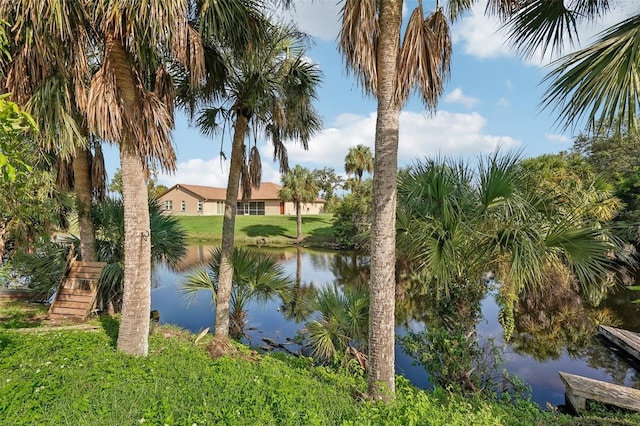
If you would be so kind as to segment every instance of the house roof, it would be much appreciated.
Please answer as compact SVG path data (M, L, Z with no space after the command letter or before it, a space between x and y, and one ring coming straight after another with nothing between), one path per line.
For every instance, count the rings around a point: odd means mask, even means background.
M205 186L184 184L177 184L168 189L165 193L169 192L176 188L179 188L190 193L196 197L205 200L220 200L224 201L226 198L226 188L221 188ZM280 200L278 193L282 187L277 184L269 182L262 182L259 188L253 188L252 191L251 199L256 200ZM239 190L238 200L242 200L242 192Z
M223 201L226 199L226 188L211 187L207 186L184 184L176 184L167 190L162 196L176 189L180 189L204 201L218 200ZM282 186L271 182L262 182L259 188L252 188L251 200L279 200L281 199L278 194ZM237 199L242 200L242 189L240 189ZM314 202L324 203L325 200L318 198Z

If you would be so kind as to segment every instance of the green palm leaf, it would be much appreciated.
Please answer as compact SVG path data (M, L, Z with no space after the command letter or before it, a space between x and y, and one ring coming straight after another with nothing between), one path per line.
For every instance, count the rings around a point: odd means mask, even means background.
M600 126L626 125L631 129L636 129L640 88L640 15L635 15L602 33L600 39L590 46L566 56L553 63L555 69L545 77L545 81L551 81L551 85L546 94L546 100L542 103L546 107L552 106L559 116L558 121L565 123L565 127L578 122L581 118L586 117L588 126L592 128Z

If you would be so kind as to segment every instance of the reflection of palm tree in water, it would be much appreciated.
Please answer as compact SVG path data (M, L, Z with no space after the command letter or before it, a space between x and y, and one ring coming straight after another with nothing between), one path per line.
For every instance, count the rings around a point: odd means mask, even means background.
M315 299L317 291L313 284L303 285L302 280L302 247L296 246L296 274L291 293L291 298L290 302L283 305L282 310L284 317L288 320L292 320L298 323L305 321L312 313L311 301Z

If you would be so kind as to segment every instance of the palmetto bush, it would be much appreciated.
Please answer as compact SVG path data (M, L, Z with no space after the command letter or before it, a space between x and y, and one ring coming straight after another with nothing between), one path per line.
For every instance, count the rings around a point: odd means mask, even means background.
M291 300L294 281L286 275L282 266L271 256L242 247L235 246L233 252L231 263L233 268L232 287L230 306L230 336L239 339L245 335L246 317L246 306L253 300L265 302L271 300L281 299L284 304L288 304ZM209 262L200 266L188 275L182 285L181 290L188 298L194 298L200 290L211 291L212 305L216 304L216 296L218 289L221 254L220 247L212 250Z
M322 362L333 362L344 356L347 351L354 353L366 353L367 349L368 331L369 296L367 287L363 285L350 285L340 289L336 283L318 291L315 299L311 303L311 308L314 312L315 318L306 324L303 334L314 358Z

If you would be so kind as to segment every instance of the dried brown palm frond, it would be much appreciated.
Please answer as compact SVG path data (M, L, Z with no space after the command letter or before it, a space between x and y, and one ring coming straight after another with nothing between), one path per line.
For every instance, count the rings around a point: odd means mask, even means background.
M129 126L129 130L134 129L136 149L140 154L146 157L157 161L162 170L171 172L175 170L176 166L176 159L175 152L172 145L171 134L174 125L173 116L169 114L166 106L154 93L148 92L143 92L141 99L141 115L126 115Z
M163 63L156 68L155 79L154 92L158 97L167 107L169 115L174 116L174 111L175 87L174 85L172 77Z
M177 62L189 71L190 84L195 86L200 84L205 75L205 61L203 44L200 35L188 22L185 16L180 16L176 22L176 32L171 42L171 50L173 55Z
M87 119L89 127L102 139L115 144L121 140L123 121L122 110L122 106L118 96L118 91L115 74L109 71L109 64L106 58L104 64L95 75L91 82L88 97Z
M59 157L56 162L56 187L63 191L72 191L74 186L73 184L74 180L74 175L71 158L64 159Z
M345 58L347 70L353 72L360 80L365 92L375 96L377 92L377 68L376 55L378 39L380 31L378 20L377 0L345 0L341 13L343 18L338 43L338 48Z
M93 137L93 142L94 154L91 163L91 178L94 196L96 199L101 201L105 199L106 195L107 176L103 152L101 148L101 142Z
M261 180L262 172L262 166L260 154L258 149L255 145L251 147L249 157L249 172L251 177L252 187L259 188Z
M451 40L448 23L442 9L437 10L424 19L421 1L411 16L407 26L399 57L396 97L399 103L406 103L413 89L419 91L425 106L431 110L435 110L439 98L443 91L443 84L448 77L450 69L451 53Z
M240 182L242 194L241 193L242 201L247 201L251 199L252 187L253 187L251 174L249 169L249 165L247 161L243 158L241 173ZM247 154L244 153L245 150L243 146L243 157Z

